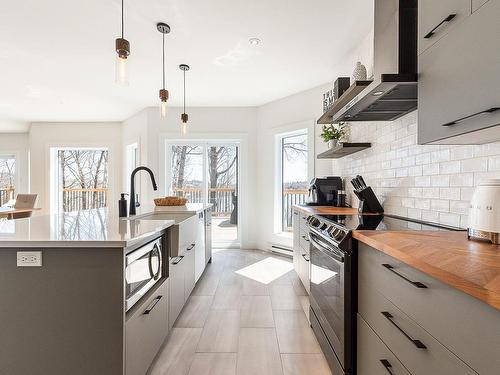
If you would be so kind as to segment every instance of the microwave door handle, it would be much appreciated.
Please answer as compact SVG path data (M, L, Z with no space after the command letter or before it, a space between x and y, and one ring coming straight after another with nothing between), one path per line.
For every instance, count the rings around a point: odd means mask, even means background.
M162 263L161 260L161 252L156 245L155 245L154 249L150 252L149 258L150 270L151 276L154 280L158 280L159 276L160 276ZM154 271L153 273L152 264L152 254L155 253L156 253L158 257L158 268L155 273Z
M324 246L316 240L315 239L313 235L310 235L309 237L312 244L315 247L322 252L336 260L337 262L344 263L344 257L331 250Z
M155 275L152 268L152 257L153 251L150 251L148 254L148 265L150 277L153 279L155 278Z

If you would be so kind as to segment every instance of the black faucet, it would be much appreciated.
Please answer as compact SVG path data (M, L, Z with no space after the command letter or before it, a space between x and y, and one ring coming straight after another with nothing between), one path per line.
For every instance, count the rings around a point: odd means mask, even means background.
M147 167L143 166L139 166L132 171L131 176L130 200L130 204L129 215L135 215L136 213L136 208L139 204L139 202L136 203L135 192L135 176L138 171L143 170L147 171L149 174L152 182L153 188L156 192L157 186L155 180L152 170Z

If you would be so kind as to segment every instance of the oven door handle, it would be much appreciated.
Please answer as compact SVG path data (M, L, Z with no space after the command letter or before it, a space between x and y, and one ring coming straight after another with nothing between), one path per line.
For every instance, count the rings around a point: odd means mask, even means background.
M319 250L325 254L336 260L337 262L344 263L345 260L343 256L339 255L338 253L333 250L330 249L322 244L316 240L313 234L311 233L309 237L312 245Z
M161 273L162 263L162 257L161 252L156 243L153 249L149 254L148 263L149 261L149 268L150 274L153 280L158 280L159 277ZM157 253L158 259L158 269L155 271L153 270L152 263L153 254Z

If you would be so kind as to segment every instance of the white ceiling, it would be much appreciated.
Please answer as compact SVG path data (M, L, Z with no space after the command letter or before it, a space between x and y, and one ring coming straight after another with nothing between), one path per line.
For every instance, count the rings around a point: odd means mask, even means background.
M114 41L120 32L120 0L17 0L3 2L0 17L0 132L23 129L21 124L34 121L122 121L147 106L156 105L161 81L161 35L154 26L159 20L168 23L173 30L167 37L167 87L170 91L171 105L177 106L182 104L182 74L178 67L179 63L188 63L192 68L187 74L188 106L257 106L324 83L334 78L336 64L367 35L372 26L372 0L125 0L125 38L131 42L131 55L129 59L130 85L124 88L114 84ZM253 36L262 39L261 46L251 46L247 40Z

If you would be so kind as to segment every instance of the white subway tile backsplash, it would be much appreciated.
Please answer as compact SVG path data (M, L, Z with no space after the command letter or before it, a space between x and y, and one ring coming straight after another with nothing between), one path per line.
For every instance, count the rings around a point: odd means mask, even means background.
M471 159L461 160L461 171L464 172L478 172L487 171L488 169L488 159L484 158L475 158Z
M378 197L383 203L385 212L450 225L467 227L469 202L476 187L483 179L500 178L500 143L477 145L452 146L444 145L416 145L417 119L416 111L393 122L357 123L350 123L352 141L370 141L372 145L371 149L335 161L335 174L340 174L347 178L361 173L368 184L372 185ZM350 201L358 203L350 189Z

